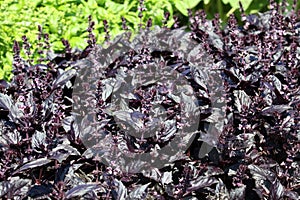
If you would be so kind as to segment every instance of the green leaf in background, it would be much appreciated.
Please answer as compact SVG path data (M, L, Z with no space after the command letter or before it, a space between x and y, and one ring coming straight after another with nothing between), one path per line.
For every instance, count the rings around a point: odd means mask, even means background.
M4 72L1 68L0 71L0 80L3 80L4 78L5 70Z
M4 65L3 69L4 71L8 71L12 70L11 66L7 65Z
M106 0L96 0L97 4L101 6L103 6L104 5Z
M76 47L80 49L84 49L86 47L86 43L84 38L80 37L72 37L69 41L69 42L72 47Z
M135 13L131 12L128 13L128 14L123 17L128 21L128 22L133 23L137 22L137 17L136 19Z
M63 50L64 48L64 46L61 41L54 41L56 42L52 42L51 45L54 51L59 52Z
M293 2L295 0L287 0L288 5L289 4L286 8L289 10L293 9L292 8ZM298 2L297 1L297 3L298 3Z
M123 10L121 11L126 14L128 12L137 4L133 1L127 0L125 0L123 4L124 6Z
M160 25L162 25L162 23L164 20L164 14L167 10L170 13L169 22L172 24L170 19L173 19L173 6L170 0L147 0L149 1L145 1L145 6L147 10L147 12L145 16L145 19L149 18L153 19L153 24Z
M188 12L187 9L191 9L197 6L201 1L202 0L176 0L174 1L175 5L175 6L183 15L188 16Z
M247 10L250 5L251 4L253 0L222 0L224 4L228 4L228 3L230 4L232 8L230 10L226 15L227 15L227 17L231 14L236 10L240 8L239 2L241 2L242 5L244 10Z
M124 4L119 4L109 0L107 0L105 4L105 5L108 9L114 13L117 13L122 11L124 6L122 5Z
M267 0L253 0L249 7L248 8L248 12L246 13L251 14L253 14L259 12L261 10L269 4L269 1Z

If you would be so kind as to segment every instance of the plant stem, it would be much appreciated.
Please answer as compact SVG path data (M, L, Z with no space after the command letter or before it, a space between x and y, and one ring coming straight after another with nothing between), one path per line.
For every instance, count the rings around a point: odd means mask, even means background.
M217 5L218 13L219 13L222 20L222 22L225 18L224 14L223 13L223 9L222 0L217 0Z

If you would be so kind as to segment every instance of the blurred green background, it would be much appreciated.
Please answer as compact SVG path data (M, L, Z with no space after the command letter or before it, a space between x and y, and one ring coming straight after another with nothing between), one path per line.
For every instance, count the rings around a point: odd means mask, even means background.
M88 26L88 17L90 14L95 22L95 28L94 32L96 36L97 42L101 44L104 41L105 35L103 20L108 20L111 38L123 32L121 16L126 19L128 28L134 32L138 31L138 26L141 22L145 24L148 18L152 18L153 25L161 25L164 18L164 13L168 11L171 14L166 26L170 27L174 24L173 16L177 16L180 21L184 24L188 22L187 9L192 9L193 12L201 9L205 10L209 18L213 18L215 13L219 13L222 20L225 23L229 15L233 12L239 18L239 0L146 0L143 2L145 10L141 19L139 15L140 0L29 0L0 0L0 80L4 79L9 81L11 77L13 55L12 51L13 41L16 40L20 42L23 35L26 35L29 41L32 45L32 50L35 57L38 53L34 51L37 44L38 25L42 25L44 33L49 33L51 48L56 53L62 52L64 47L61 41L63 38L68 40L72 47L76 47L82 49L86 47L88 34L86 30ZM240 0L247 14L261 12L268 10L268 0ZM286 0L291 5L287 6L290 10L293 0Z

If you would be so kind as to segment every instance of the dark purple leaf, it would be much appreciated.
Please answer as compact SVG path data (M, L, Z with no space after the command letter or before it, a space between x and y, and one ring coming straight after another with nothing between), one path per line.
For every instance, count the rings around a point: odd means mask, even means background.
M299 194L297 192L293 191L291 191L285 190L284 196L285 196L292 200L298 200L299 198Z
M285 189L284 187L277 178L276 178L274 182L273 182L270 190L270 194L269 199L272 200L270 199L274 200L278 200L281 199L281 198L284 194L285 193Z
M9 146L9 144L15 144L19 143L22 139L21 134L17 131L6 131L5 134L3 130L1 133L0 131L0 145L4 145L5 147L5 145Z
M32 169L38 167L43 166L51 162L52 162L52 160L45 158L40 158L29 162L25 164L16 171L15 173L17 173L21 171L27 170L28 169Z
M116 179L115 178L114 183L115 187L117 188L112 191L112 196L113 194L114 199L119 200L126 199L127 195L127 190L123 183L121 182L123 181L120 181Z
M225 185L221 179L219 179L217 185L216 184L216 189L215 191L217 199L229 199L230 197L230 196L227 189Z
M56 147L52 149L52 150L49 154L51 159L55 159L56 160L60 163L65 160L71 155L80 155L80 154L77 149L73 147L70 145L68 140L64 140L62 144L60 144Z
M17 118L21 116L21 112L14 104L13 100L8 95L0 93L0 108L4 109L5 110L9 111L9 117L12 121L16 122Z
M250 164L252 165L248 165L248 169L249 169L251 174L252 174L254 179L261 180L268 180L272 182L275 181L275 177L274 173L267 169L264 169L256 165Z
M46 143L46 133L44 132L36 131L34 135L32 137L32 142L31 140L32 148L33 148L40 153L42 152L39 150L46 148L47 144Z
M129 193L128 198L131 199L144 199L146 196L146 191L147 187L152 183L148 183L148 184L137 186L134 190Z
M172 177L172 172L165 172L162 174L161 181L161 182L163 185L172 183L173 182Z
M230 199L243 200L245 199L245 196L246 192L245 194L246 187L245 185L241 185L243 186L238 186L240 187L236 188L230 190Z
M61 87L62 86L66 84L71 78L75 76L77 72L75 71L77 70L71 69L64 71L63 73L59 75L55 81L53 83L53 88Z
M65 195L66 195L66 198L70 198L79 197L79 196L81 197L86 194L91 192L95 192L95 190L100 189L100 186L97 184L91 183L87 183L89 184L84 184L78 185L67 191Z
M268 116L272 115L276 112L277 113L281 113L285 111L287 111L293 108L287 105L273 105L268 107L267 107L262 110L262 114Z
M201 176L197 178L198 179L193 180L190 182L191 186L186 190L190 191L194 191L200 189L198 188L203 188L208 186L212 186L211 185L219 182L218 181L216 178L212 177L205 176Z
M17 176L18 177L11 177L9 181L6 181L0 182L0 197L3 199L7 199L5 198L12 199L23 199L28 191L30 187L30 183L33 182L29 179L24 179Z

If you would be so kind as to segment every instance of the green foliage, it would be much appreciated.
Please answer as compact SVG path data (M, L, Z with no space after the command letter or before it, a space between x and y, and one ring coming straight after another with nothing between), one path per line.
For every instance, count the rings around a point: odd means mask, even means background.
M107 20L109 27L109 34L113 37L123 32L122 27L122 16L126 19L129 30L133 31L138 30L138 26L141 22L145 24L148 18L151 17L154 24L161 25L166 11L170 13L170 19L167 24L169 27L174 23L173 16L173 11L172 4L167 0L147 0L144 5L146 10L143 13L142 20L138 17L139 13L139 0L87 0L35 0L31 1L21 0L0 0L0 58L0 80L3 79L9 80L11 78L12 60L12 46L14 40L21 41L22 36L26 35L30 43L35 47L37 44L37 26L42 25L44 33L49 33L52 49L56 52L61 52L64 48L61 39L63 38L68 40L72 47L76 47L82 49L86 46L86 42L88 34L86 30L88 26L88 16L91 15L95 25L95 35L98 43L103 43L106 34L104 29L103 20ZM37 58L37 52L33 52L33 58Z
M148 18L152 18L153 20L153 24L158 25L162 25L162 21L164 20L164 12L167 11L170 13L169 21L167 22L167 26L170 27L172 26L174 22L173 18L174 6L170 0L146 0L145 3L146 11L144 14L144 18L145 22Z
M241 3L246 14L252 14L265 11L268 10L269 0L204 0L202 1L200 0L200 3L194 8L192 10L204 9L209 18L212 19L216 13L218 13L223 21L225 23L230 15L231 14L235 14L236 18L240 21L240 6L239 2ZM294 0L286 0L286 1L288 5L284 6L285 7L289 10L291 9ZM278 3L284 2L283 1L283 0L273 0ZM298 9L299 7L299 2L297 7ZM172 0L175 2L178 0Z
M176 7L183 15L188 16L188 14L187 9L191 9L195 7L199 4L201 0L183 0L179 1L177 0L172 1L174 2Z
M228 4L229 3L231 7L231 11L230 9L229 13L233 13L234 11L239 9L240 7L239 2L241 3L245 11L246 10L247 10L252 2L254 0L223 0L221 1L225 4Z

